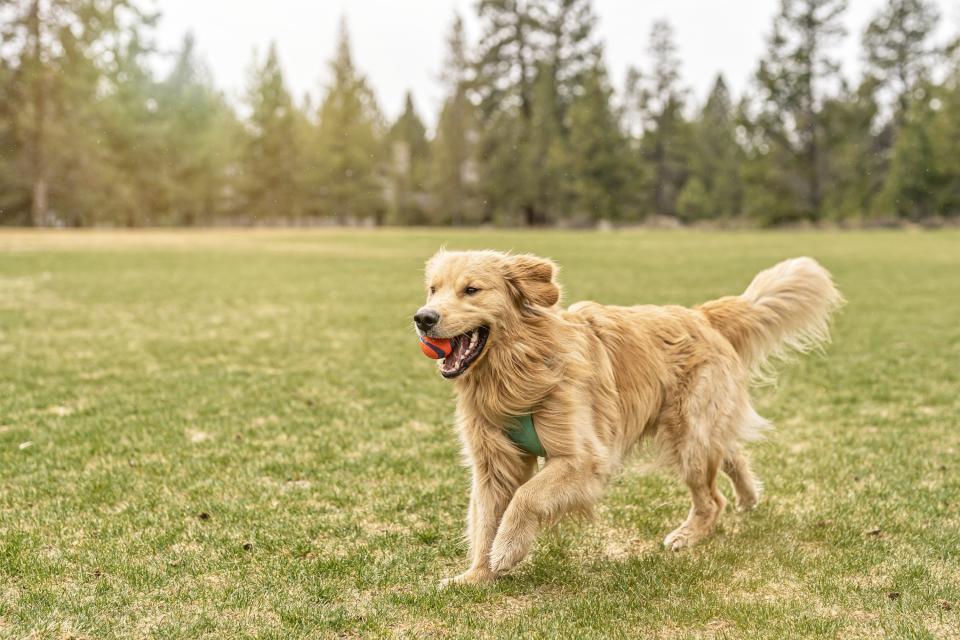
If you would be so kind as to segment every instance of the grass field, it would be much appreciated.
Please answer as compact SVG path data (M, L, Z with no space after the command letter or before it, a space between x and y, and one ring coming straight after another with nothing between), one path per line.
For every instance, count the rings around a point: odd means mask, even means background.
M0 232L0 638L465 637L578 637L857 638L960 637L960 233L936 233L438 232L416 231L34 233ZM779 385L756 390L757 406L778 428L751 450L767 491L759 510L744 516L728 510L715 537L688 552L665 553L659 542L687 513L685 489L669 477L645 473L639 457L617 478L591 524L562 523L540 539L532 557L495 586L437 591L436 582L465 568L462 534L468 483L452 427L452 391L417 349L408 318L421 302L421 263L443 243L451 247L492 247L542 253L561 262L567 302L587 298L613 303L693 303L742 290L755 272L787 256L812 254L831 269L848 300L827 353L781 369Z

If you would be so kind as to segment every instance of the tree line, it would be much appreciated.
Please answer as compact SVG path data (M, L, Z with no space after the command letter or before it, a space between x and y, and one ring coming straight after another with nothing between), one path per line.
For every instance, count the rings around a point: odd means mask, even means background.
M860 34L864 67L856 82L844 75L834 50L846 34L841 22L847 0L781 0L751 85L736 99L720 74L706 99L698 101L684 84L674 32L668 21L654 23L640 66L630 69L621 92L613 90L591 0L480 0L475 4L481 35L470 45L458 16L448 31L442 81L445 97L433 131L427 128L410 95L395 122L384 117L371 87L354 62L345 22L319 102L290 95L275 46L253 60L241 105L226 99L197 55L193 37L185 37L168 74L157 74L151 36L158 18L135 0L0 0L0 224L87 226L344 223L549 225L630 224L656 215L687 222L712 221L766 224L919 220L960 215L960 41L935 42L940 16L932 0L888 0Z

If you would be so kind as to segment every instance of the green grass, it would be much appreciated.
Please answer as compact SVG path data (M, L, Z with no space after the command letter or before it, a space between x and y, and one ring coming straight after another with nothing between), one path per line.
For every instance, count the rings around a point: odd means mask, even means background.
M303 232L284 232L0 233L0 637L73 637L478 637L958 637L960 620L960 233L831 233ZM767 491L759 509L746 516L727 511L714 538L690 551L666 553L659 542L687 513L686 490L672 478L644 473L638 458L614 482L591 524L564 523L541 537L530 560L492 587L436 591L436 582L465 568L462 534L468 483L452 427L453 392L418 350L408 321L421 300L421 263L441 245L537 251L561 262L567 302L587 298L612 303L693 303L742 290L755 272L789 255L812 254L831 269L848 300L827 353L781 368L780 385L756 390L757 406L778 428L751 450Z

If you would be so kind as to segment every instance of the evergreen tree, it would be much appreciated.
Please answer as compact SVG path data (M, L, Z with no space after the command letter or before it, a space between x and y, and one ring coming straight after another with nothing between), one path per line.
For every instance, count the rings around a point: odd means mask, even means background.
M679 197L677 206L680 216L687 220L736 216L741 212L742 204L741 170L744 157L736 139L736 116L730 93L722 75L718 75L707 101L693 125L692 151L689 158L690 177Z
M114 62L107 75L114 89L103 99L100 109L102 117L110 125L103 128L104 164L96 170L100 176L109 176L109 185L101 194L105 201L99 205L92 203L84 208L92 212L84 224L98 223L103 220L130 227L174 222L164 218L168 209L172 185L167 177L163 154L166 144L165 115L161 108L159 87L148 61L151 49L141 38L133 38L116 48L113 57ZM71 175L77 186L86 178L85 167L78 163Z
M889 0L867 26L863 36L863 44L869 81L876 87L877 99L884 108L876 141L876 157L881 160L880 171L890 174L882 197L875 202L878 214L885 217L893 215L915 217L931 210L935 195L922 195L932 188L933 166L914 164L921 159L932 161L928 127L932 113L928 105L913 105L914 100L929 101L932 96L930 79L932 66L939 50L930 41L939 20L939 12L935 4L927 0ZM907 135L908 140L900 140L901 135Z
M77 208L84 196L66 188L71 183L66 172L74 168L96 178L102 173L94 169L102 154L90 125L96 120L97 93L102 92L103 68L111 63L105 52L114 52L125 40L136 39L140 29L152 25L154 17L145 13L134 0L105 0L98 2L79 0L3 0L0 4L4 19L0 24L0 55L11 72L16 86L10 97L13 115L9 124L18 149L17 172L29 187L30 223L39 226L57 222L79 222L85 215ZM97 182L84 184L85 191L97 191ZM51 216L51 208L58 210L59 216ZM85 159L85 166L77 166Z
M439 116L436 134L432 142L430 181L432 220L436 222L450 222L456 225L479 221L479 209L475 194L477 177L476 148L479 135L477 128L477 111L467 94L470 69L462 18L456 15L447 40L448 50L442 78L447 96Z
M477 13L483 29L475 64L475 78L471 85L482 114L487 119L493 118L501 110L518 109L522 119L528 121L532 114L530 97L536 63L540 56L539 35L543 29L530 5L537 0L481 0L477 5Z
M642 167L642 193L650 195L645 210L661 215L677 215L677 200L687 178L691 138L690 127L683 114L687 92L680 84L680 66L672 27L666 21L657 21L652 27L648 51L652 59L652 69L646 76L635 70L630 71L627 86L628 102L639 118L642 129L640 157Z
M372 217L381 225L384 220L385 208L380 167L383 160L382 119L373 94L365 80L354 67L346 24L342 22L336 54L330 65L332 80L320 105L317 141L318 163L318 200L321 213L347 220Z
M507 217L519 211L525 224L542 224L561 217L566 213L566 199L561 196L565 183L569 137L567 110L583 84L583 75L597 64L600 48L594 33L596 21L590 0L482 0L478 6L484 32L480 42L473 91L480 108L484 133L480 152L483 171L482 186L492 214Z
M571 206L578 218L593 221L604 220L621 221L632 217L628 195L631 161L627 140L620 123L620 114L614 109L612 101L613 94L604 66L599 64L584 75L582 91L573 101L569 110L570 136L568 158Z
M535 22L542 27L544 41L541 60L541 71L550 74L556 96L553 100L557 122L565 123L566 110L571 105L590 76L595 82L598 68L602 65L602 46L596 34L597 17L594 12L591 0L545 0L539 4L533 4L537 17Z
M98 44L110 54L92 58L83 40L66 33L61 34L56 73L50 75L52 91L46 104L52 109L44 125L43 138L50 147L42 154L49 182L46 189L48 208L46 224L81 226L97 224L120 224L131 226L144 223L152 212L156 190L156 152L159 140L153 78L147 57L154 52L134 22L120 34L105 38ZM33 213L38 202L32 152L22 156L31 161L25 174L32 175Z
M567 108L560 105L559 88L554 68L547 61L537 64L536 76L531 91L532 116L524 137L526 143L519 148L518 158L521 164L518 175L523 181L523 191L541 214L534 220L527 220L528 224L540 224L553 223L569 215L570 194L570 163L568 129L565 119Z
M271 43L263 63L255 61L251 70L247 99L251 113L248 125L248 137L242 159L243 177L242 188L245 214L252 221L264 222L273 219L296 219L302 214L301 163L303 151L296 108L286 87L275 44Z
M160 166L167 190L164 209L157 211L170 223L188 225L211 222L221 214L230 212L237 204L233 195L230 175L239 161L241 134L238 121L221 93L214 89L209 73L196 56L194 38L189 33L184 39L172 70L158 87L158 110L162 118L163 138Z
M408 90L406 95L404 111L388 132L387 139L391 153L390 173L391 181L391 222L398 224L423 224L426 220L425 197L430 149L426 134L426 128L414 106L412 95Z
M798 195L802 188L802 178L797 167L797 160L792 147L776 126L773 120L762 113L755 118L748 100L744 98L739 105L737 111L737 122L743 133L743 145L744 159L741 171L743 192L743 203L742 210L745 217L758 224L769 225L796 220L800 217Z
M402 115L387 130L370 87L354 66L345 27L330 67L333 75L316 108L308 95L299 106L286 90L275 48L253 64L242 122L214 84L187 36L167 75L158 77L150 31L156 19L133 0L0 0L0 224L69 225L205 224L243 212L253 220L285 223L306 214L405 223L464 223L583 224L599 220L626 221L651 212L692 221L744 214L764 224L873 216L914 220L960 214L960 40L942 49L933 42L939 16L936 0L887 0L863 32L864 76L847 85L831 49L843 33L840 18L848 0L782 0L756 78L756 98L734 105L724 80L719 77L702 108L690 119L672 29L661 21L651 34L649 67L630 72L624 98L615 101L606 73L591 0L477 0L481 37L474 56L468 52L461 19L454 22L443 72L443 104L432 141L409 95Z
M16 108L14 74L6 61L0 57L0 224L23 224L29 220L21 213L29 209L29 192L28 185L24 183L17 166L18 155L20 150L17 145L16 134L13 124Z
M822 214L824 195L824 175L827 151L824 146L821 113L825 87L839 78L839 63L829 55L830 46L845 33L840 19L848 0L781 0L780 9L774 21L772 34L769 38L766 58L762 60L756 77L760 96L760 112L756 123L764 145L776 158L783 174L774 177L774 184L753 185L776 190L776 199L788 199L791 204L780 209L788 217L808 217L817 220ZM760 200L771 200L771 193Z
M678 198L677 207L680 218L688 222L715 218L719 217L715 203L710 196L708 189L704 181L704 177L696 173L692 173L686 182Z
M935 115L930 100L912 100L894 144L889 173L881 199L882 211L892 213L899 217L914 220L918 220L936 213L938 201L937 191L941 181L932 134Z
M495 218L511 219L518 211L527 225L538 224L545 222L545 213L534 198L530 175L531 166L525 161L529 155L530 136L533 130L533 88L537 63L541 56L542 44L540 36L543 28L531 6L537 0L480 0L477 9L483 32L479 45L471 88L482 122L482 135L479 153L482 172L481 187L487 209L485 216L489 220Z
M543 43L541 58L537 65L533 91L534 113L530 143L526 155L533 183L533 198L546 213L546 222L552 222L569 217L573 205L578 204L572 185L575 179L571 146L571 106L589 90L593 91L593 98L603 91L602 64L601 55L602 47L595 33L597 19L590 0L546 0L534 6L538 23L542 28ZM581 137L597 130L584 126L579 133ZM580 113L581 124L586 124L587 114ZM587 145L588 141L581 139L578 144ZM587 103L581 103L581 112Z
M901 125L909 107L909 97L919 85L928 78L932 61L938 50L931 42L931 37L938 24L940 15L935 3L930 0L887 0L886 4L870 22L863 35L863 44L868 74L878 82L879 86L892 94L897 123Z
M960 147L957 143L960 138L960 57L954 61L945 81L935 94L932 103L936 107L931 124L934 160L940 179L938 186L936 208L937 213L946 216L960 217Z
M888 161L885 151L888 144L889 127L874 132L874 125L878 118L877 82L868 75L857 87L850 89L844 85L839 94L824 101L822 113L825 146L829 151L824 180L824 201L825 215L837 220L868 217L874 209L886 175Z

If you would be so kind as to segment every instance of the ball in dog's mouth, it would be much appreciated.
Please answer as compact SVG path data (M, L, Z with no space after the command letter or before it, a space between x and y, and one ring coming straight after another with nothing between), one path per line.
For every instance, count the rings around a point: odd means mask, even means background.
M440 367L441 374L446 378L450 379L455 378L464 373L480 354L484 348L489 334L489 329L481 326L466 333L450 338L452 349L450 354L444 358Z

